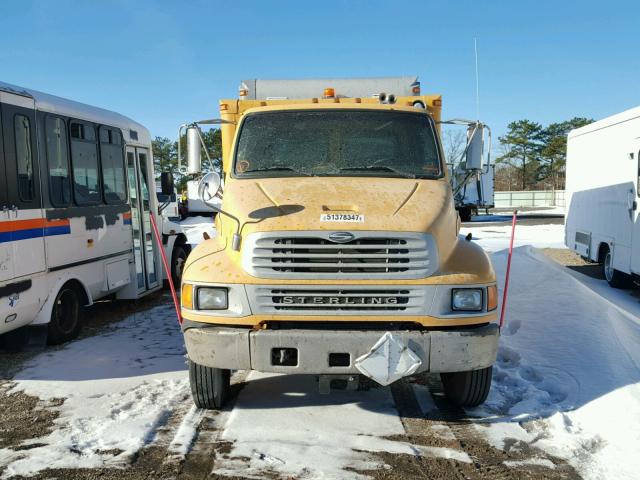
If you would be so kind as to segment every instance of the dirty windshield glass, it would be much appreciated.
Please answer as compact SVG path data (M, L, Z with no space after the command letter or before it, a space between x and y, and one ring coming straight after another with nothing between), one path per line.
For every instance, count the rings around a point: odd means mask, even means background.
M416 178L435 178L441 175L440 162L432 122L426 115L391 111L344 110L340 111L316 110L272 112L249 115L243 122L236 151L234 174L241 177L259 177L324 175L329 176L378 176Z

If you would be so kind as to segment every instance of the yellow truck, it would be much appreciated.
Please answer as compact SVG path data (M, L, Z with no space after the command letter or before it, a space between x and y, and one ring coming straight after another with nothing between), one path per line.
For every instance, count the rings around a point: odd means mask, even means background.
M217 210L215 237L203 241L187 258L181 287L182 327L189 360L190 381L195 404L202 408L220 408L228 395L231 370L242 369L269 372L319 375L320 390L327 391L335 378L352 388L363 375L385 386L405 376L439 372L447 397L460 406L474 406L483 402L489 392L499 337L496 278L490 259L479 246L459 234L460 220L455 208L440 137L441 95L421 95L419 82L393 79L312 80L241 83L240 98L220 100L221 119L203 122L222 124L223 174L209 173L200 180L200 197ZM469 123L468 162L477 161L479 124ZM197 140L197 128L197 124L187 125L187 139ZM189 147L188 154L198 156L199 148Z

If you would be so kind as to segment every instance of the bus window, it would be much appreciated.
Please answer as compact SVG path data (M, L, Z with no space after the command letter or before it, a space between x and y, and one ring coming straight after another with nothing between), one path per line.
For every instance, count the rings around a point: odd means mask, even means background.
M69 181L67 136L65 121L59 117L47 116L46 121L46 152L49 171L50 198L52 205L61 207L69 205L71 195Z
M126 189L124 163L123 147L121 133L117 130L104 127L100 127L99 131L100 143L100 151L103 181L104 195L105 202L111 204L122 203L126 201Z
M30 123L28 117L21 115L15 115L14 120L16 157L18 180L18 191L20 200L25 201L30 201L34 199L33 158L32 160L31 138Z
M99 180L97 148L95 133L95 128L90 124L78 122L71 122L70 126L71 140L71 155L73 174L73 187L75 202L79 205L84 205L99 204L101 200Z

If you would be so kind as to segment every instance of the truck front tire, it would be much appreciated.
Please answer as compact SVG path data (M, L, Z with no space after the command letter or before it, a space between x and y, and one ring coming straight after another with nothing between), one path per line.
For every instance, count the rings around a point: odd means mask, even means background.
M180 288L183 271L184 267L188 254L183 244L178 244L173 248L171 262L171 273L173 282L176 289Z
M220 369L203 366L195 363L189 360L189 374L192 397L196 407L203 409L221 409L229 395L230 387L230 370Z
M459 406L466 407L474 407L483 403L486 399L490 391L492 376L492 366L482 369L469 371L448 373L441 373L440 375L446 397L453 403Z

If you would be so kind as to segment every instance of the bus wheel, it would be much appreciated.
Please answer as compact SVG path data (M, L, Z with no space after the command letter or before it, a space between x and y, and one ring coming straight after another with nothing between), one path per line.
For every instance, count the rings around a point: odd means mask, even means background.
M230 389L230 370L220 369L203 366L195 363L189 360L189 374L192 397L196 407L204 409L220 409L223 405L228 397Z
M172 255L172 261L171 272L173 283L176 288L180 288L181 280L184 267L187 257L187 253L185 249L184 245L177 245L173 248Z
M492 366L482 369L469 371L449 373L441 373L440 375L446 397L457 406L474 407L479 405L485 401L490 390L492 377Z
M79 334L82 326L81 311L82 307L81 302L81 295L76 287L71 284L65 284L61 289L55 299L50 322L48 326L47 344L51 345L55 345L63 343L73 339Z
M631 283L628 276L625 273L613 268L611 249L607 246L602 246L600 255L601 257L603 275L611 287L616 288L627 288Z

